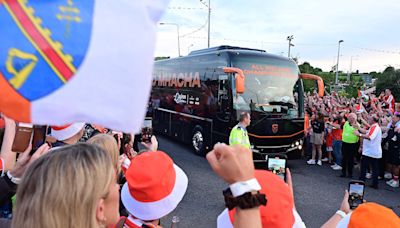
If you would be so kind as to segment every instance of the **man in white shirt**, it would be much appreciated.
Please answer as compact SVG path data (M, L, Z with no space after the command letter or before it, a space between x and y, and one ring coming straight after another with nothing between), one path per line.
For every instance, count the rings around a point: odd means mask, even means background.
M378 190L378 181L379 165L379 161L382 157L382 150L381 145L382 137L382 132L380 127L378 123L380 119L374 115L370 116L368 120L371 127L367 130L360 129L354 133L365 140L363 142L362 154L361 165L361 169L360 180L365 181L366 179L366 172L368 167L372 167L373 184L369 186Z

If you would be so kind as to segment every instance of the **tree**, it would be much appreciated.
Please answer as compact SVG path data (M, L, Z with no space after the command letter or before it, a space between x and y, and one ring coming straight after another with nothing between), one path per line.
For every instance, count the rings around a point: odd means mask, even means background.
M390 89L391 90L394 97L395 97L396 101L400 101L400 69L397 69L397 71L394 67L388 66L382 73L378 78L376 83L376 87L377 91L378 94L386 89Z

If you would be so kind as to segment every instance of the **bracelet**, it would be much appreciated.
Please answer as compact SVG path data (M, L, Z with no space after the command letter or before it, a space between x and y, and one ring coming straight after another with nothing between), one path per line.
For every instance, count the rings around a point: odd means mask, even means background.
M8 177L13 183L18 185L19 183L20 185L21 179L22 178L17 178L13 177L10 173L10 171L8 171L7 174Z
M237 182L233 184L230 185L230 189L232 193L233 196L236 197L242 195L247 192L257 191L261 190L261 187L257 180L254 178L251 179L246 181L241 182Z
M347 215L346 214L344 211L340 210L338 210L338 212L337 210L335 214L337 214L343 218Z

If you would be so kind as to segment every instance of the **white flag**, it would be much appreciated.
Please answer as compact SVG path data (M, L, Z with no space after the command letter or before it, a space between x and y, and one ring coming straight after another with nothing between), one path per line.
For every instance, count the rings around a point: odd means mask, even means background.
M170 0L122 0L118 1L104 0L69 1L61 0L45 1L37 0L5 0L0 2L0 63L0 112L18 121L40 124L61 125L74 122L86 122L99 124L112 129L128 132L137 131L140 127L146 111L151 84L151 75L154 57L155 39L157 23Z

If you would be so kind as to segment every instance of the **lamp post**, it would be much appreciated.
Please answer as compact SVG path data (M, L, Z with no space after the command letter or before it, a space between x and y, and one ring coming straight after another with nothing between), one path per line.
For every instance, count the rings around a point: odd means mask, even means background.
M158 24L163 25L173 25L177 27L177 34L178 50L178 57L180 57L181 56L180 51L180 36L179 29L179 25L175 23L166 23L162 22Z
M295 45L290 42L294 39L293 35L291 35L287 37L287 39L289 42L288 54L288 58L290 58L290 51L291 47L292 47Z
M210 45L210 25L211 13L210 0L208 1L208 5L202 1L204 1L205 0L200 0L201 3L207 7L208 7L208 36L207 41L208 39L208 46L207 46L209 49Z
M352 73L352 65L353 57L360 57L357 55L355 56L351 56L350 64L349 73L347 79L348 84L350 81L350 77Z
M338 71L339 63L340 49L340 45L343 41L344 40L339 40L338 43L338 52L337 59L336 70L335 85L338 85L338 77L339 69Z

